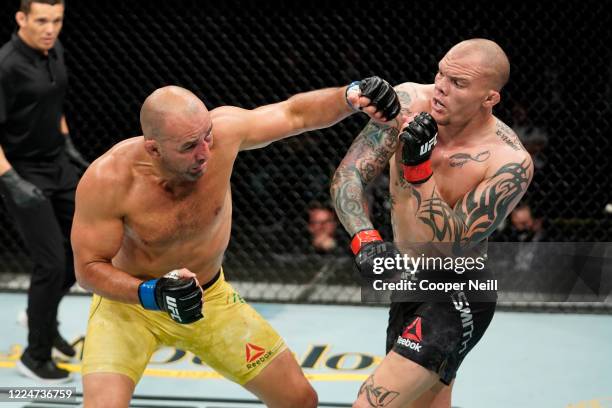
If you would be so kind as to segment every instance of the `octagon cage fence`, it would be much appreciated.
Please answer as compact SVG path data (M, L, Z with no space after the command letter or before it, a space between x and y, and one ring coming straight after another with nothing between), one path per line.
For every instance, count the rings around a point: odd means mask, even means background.
M514 129L532 154L536 167L535 177L524 200L545 233L538 236L541 242L572 244L610 241L611 140L612 57L610 49L612 20L609 1L531 2L462 2L246 1L200 2L191 0L161 1L66 1L65 24L60 38L65 48L70 79L65 109L74 143L91 161L121 140L141 134L138 111L146 96L156 88L173 83L189 89L204 100L209 109L228 104L249 109L283 100L298 92L339 85L377 74L395 85L404 82L432 83L440 59L452 45L467 38L480 37L496 40L508 54L512 67L510 81L502 92L502 100L493 113ZM263 149L239 153L232 176L233 230L223 267L227 276L249 300L287 302L358 303L360 299L346 234L339 223L334 233L338 248L330 253L322 253L311 246L309 227L309 207L330 205L329 182L341 159L368 118L359 113L330 128L311 132L273 144ZM0 205L0 273L5 290L29 273L31 266L26 249L4 207ZM539 293L520 294L521 287L528 288L535 274L516 270L517 293L499 292L502 307L575 311L610 311L609 302L550 302L544 286ZM372 219L385 238L392 239L389 212L388 176L383 175L367 190ZM2 37L7 41L16 27L14 16L19 2L13 1L0 11ZM597 279L599 290L609 284L611 251L604 247ZM509 222L492 236L492 241L521 242L521 237ZM502 268L514 268L511 261Z

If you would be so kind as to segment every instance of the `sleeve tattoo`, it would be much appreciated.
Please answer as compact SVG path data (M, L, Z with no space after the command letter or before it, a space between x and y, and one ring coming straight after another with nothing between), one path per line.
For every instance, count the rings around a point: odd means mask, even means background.
M342 162L336 171L331 184L331 196L338 216L348 233L352 235L363 229L374 228L370 220L366 197L364 193L365 186L383 172L387 165L389 160L395 152L399 143L399 132L397 128L383 125L370 121L367 126L363 129L353 143ZM409 115L412 98L408 91L396 90L401 104L401 110L404 115Z
M362 131L355 140L334 175L331 185L331 196L338 216L350 236L363 229L374 228L369 218L366 198L364 194L365 186L373 180L385 169L389 159L394 153L398 143L398 130L394 128L385 128L371 121Z

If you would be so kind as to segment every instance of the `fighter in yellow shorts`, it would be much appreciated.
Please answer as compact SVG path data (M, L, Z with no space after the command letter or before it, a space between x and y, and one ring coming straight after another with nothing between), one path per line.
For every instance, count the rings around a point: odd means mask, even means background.
M95 295L92 304L84 352L83 374L109 372L121 373L138 382L153 352L162 344L193 351L202 361L229 379L243 385L255 377L271 359L287 348L282 339L266 321L250 306L243 301L220 272L210 286L204 290L206 317L188 325L176 324L169 315L147 310L138 305L114 301Z
M318 398L278 334L248 304L228 302L226 297L234 291L224 279L220 266L230 238L232 208L230 182L233 164L239 151L261 147L280 139L314 129L330 126L359 109L380 122L395 119L399 112L399 100L390 85L376 76L343 87L326 89L300 94L282 102L250 110L227 106L208 111L203 102L187 90L174 86L157 89L144 102L139 115L144 136L127 139L112 148L89 167L78 186L72 236L77 279L81 286L94 292L84 351L83 382L85 407L126 407L153 351L160 345L170 345L192 352L229 379L237 382L256 395L269 407L316 407Z

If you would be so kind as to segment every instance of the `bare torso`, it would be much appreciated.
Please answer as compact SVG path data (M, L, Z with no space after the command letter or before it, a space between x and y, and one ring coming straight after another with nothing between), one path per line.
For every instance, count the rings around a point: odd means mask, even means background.
M168 191L153 171L150 159L143 146L144 137L136 137L122 142L106 153L104 159L113 161L113 167L123 174L120 178L126 180L127 186L117 203L121 210L123 225L123 240L119 250L112 260L114 266L140 279L157 278L174 269L186 268L195 273L201 285L208 282L220 268L230 238L232 210L230 179L234 161L238 152L238 145L234 143L223 120L216 122L214 110L211 114L215 129L215 140L206 172L188 189L178 194Z
M432 162L433 176L440 199L452 207L467 193L473 189L488 176L497 160L510 151L522 147L511 129L494 117L490 125L485 127L471 138L469 142L453 145L440 136L431 157ZM416 227L417 222L423 224L415 215L416 210L413 198L416 192L403 179L401 173L401 143L395 154L390 160L390 190L392 205L391 214L395 241L402 247L402 243L427 242L437 241L430 230ZM413 100L410 108L411 112L430 112L430 101L433 91L433 85L419 87L417 95ZM422 202L432 197L419 197Z

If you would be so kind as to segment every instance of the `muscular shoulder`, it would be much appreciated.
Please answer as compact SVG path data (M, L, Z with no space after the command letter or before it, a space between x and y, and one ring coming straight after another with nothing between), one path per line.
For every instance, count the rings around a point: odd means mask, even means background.
M111 201L118 200L126 194L129 190L133 182L133 165L137 159L137 152L138 148L142 143L142 136L125 140L115 145L92 163L83 176L78 188L81 195L86 194L92 194L98 197L101 205L107 199ZM115 203L119 206L119 200Z
M243 135L247 132L248 122L247 116L249 111L238 107L230 106L222 106L211 111L211 117L213 124L213 132L215 139L215 145L218 142L224 145L228 145L235 144L239 145L243 139Z
M249 111L245 109L233 106L223 106L214 109L210 112L213 122L213 126L225 128L230 127L237 127L241 126L244 121L244 114Z
M530 179L533 172L533 165L531 157L522 144L514 131L501 120L496 118L493 139L495 148L494 149L493 159L489 169L489 176L496 172L501 167L512 165L516 165L526 170L529 174Z
M400 100L404 113L425 111L429 111L430 102L433 92L433 84L420 84L412 82L405 82L394 87Z
M510 153L514 152L519 154L522 152L527 153L525 149L517 135L511 128L502 121L496 118L494 131L495 133L495 139L499 145L505 148L506 153Z

